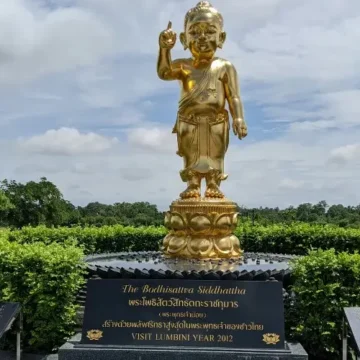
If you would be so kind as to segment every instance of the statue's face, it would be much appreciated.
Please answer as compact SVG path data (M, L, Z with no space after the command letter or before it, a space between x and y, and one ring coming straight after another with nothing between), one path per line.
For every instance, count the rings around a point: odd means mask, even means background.
M190 50L194 57L199 57L212 57L216 51L217 48L222 46L224 39L224 33L223 33L217 17L215 16L206 16L206 17L191 19L193 20L188 22L186 30L186 45Z

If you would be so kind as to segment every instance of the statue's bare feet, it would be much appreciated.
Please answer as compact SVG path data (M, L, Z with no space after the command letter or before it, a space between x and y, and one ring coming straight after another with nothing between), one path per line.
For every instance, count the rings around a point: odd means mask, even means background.
M222 193L217 185L213 184L209 184L205 192L205 198L223 198L225 197L223 193Z
M195 198L201 198L200 187L195 185L190 185L185 191L180 194L180 196L182 199Z

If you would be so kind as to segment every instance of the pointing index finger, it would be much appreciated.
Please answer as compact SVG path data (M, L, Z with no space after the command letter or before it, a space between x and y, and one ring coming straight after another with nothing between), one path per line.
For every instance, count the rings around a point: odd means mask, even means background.
M170 20L168 23L167 30L170 30L172 26L172 22Z

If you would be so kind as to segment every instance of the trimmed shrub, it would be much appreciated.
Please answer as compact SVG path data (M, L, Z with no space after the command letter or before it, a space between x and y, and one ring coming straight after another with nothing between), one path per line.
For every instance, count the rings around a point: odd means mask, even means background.
M80 248L70 245L53 243L48 245L43 243L23 244L8 241L5 236L0 235L0 288L2 301L18 302L22 304L24 317L23 347L32 351L40 351L49 352L61 345L68 336L72 334L76 324L76 296L84 281L84 273L83 252Z
M312 225L305 223L293 223L289 225L283 224L278 224L267 226L254 226L247 224L240 226L236 229L235 233L239 238L245 250L251 252L264 252L288 254L299 255L306 255L309 250L334 248L338 252L346 251L349 252L354 252L360 249L360 229L347 229L338 227L331 225Z
M288 331L288 337L296 339L301 342L313 359L320 360L334 360L340 358L341 350L342 312L343 307L360 306L360 254L337 253L333 250L319 250L310 252L310 254L295 261L293 273L294 281L292 288L294 295L293 300L289 300L286 307L286 319Z
M294 223L289 225L279 224L265 226L242 224L236 229L235 233L239 238L244 249L249 252L263 252L304 255L311 249L328 249L333 248L338 252L346 251L353 252L360 248L360 229L347 229L336 227L332 225L312 225L304 223ZM55 242L62 243L71 239L76 239L78 245L83 246L85 254L131 251L157 251L161 241L167 233L166 227L134 227L118 225L98 227L48 228L44 226L34 227L25 227L20 230L5 232L9 236L9 240L20 243L31 243L39 241L48 244Z
M16 230L9 233L9 240L19 243L31 243L39 241L48 244L55 242L62 243L71 239L76 239L78 245L83 247L85 254L131 251L155 251L159 249L159 241L168 233L164 227L134 227L118 225L113 226L93 227L76 227L68 228L64 227L54 228L48 228L44 226L32 227L25 227L20 230Z

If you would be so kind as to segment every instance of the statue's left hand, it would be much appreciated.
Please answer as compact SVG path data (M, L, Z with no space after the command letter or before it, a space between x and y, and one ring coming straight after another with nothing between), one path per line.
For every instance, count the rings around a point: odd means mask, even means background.
M234 119L233 124L233 131L236 136L238 136L239 139L242 139L246 137L247 135L247 127L246 123L244 119Z

